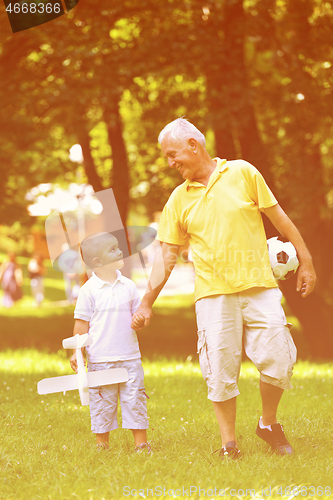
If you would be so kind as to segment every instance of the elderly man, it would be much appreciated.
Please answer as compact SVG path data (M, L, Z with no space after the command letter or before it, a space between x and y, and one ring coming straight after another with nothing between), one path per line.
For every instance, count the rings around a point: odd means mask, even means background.
M189 241L192 251L195 270L195 303L198 328L198 349L200 366L208 388L208 398L212 401L219 426L222 440L221 459L228 457L234 459L240 456L235 434L237 383L241 365L242 343L249 358L253 361L260 373L260 389L262 401L262 413L256 431L257 435L271 445L272 450L281 455L292 454L293 450L285 436L282 425L277 422L276 412L284 389L291 388L290 380L296 357L296 351L281 304L281 293L271 272L261 212L267 216L279 232L295 245L300 263L297 279L297 290L304 298L312 292L316 280L311 257L298 230L281 208L259 172L254 166L243 160L228 161L210 157L205 146L205 137L197 128L185 119L180 118L168 124L161 132L158 139L163 153L171 168L177 169L185 181L173 191L163 210L158 231L158 238L161 243L161 253L155 259L148 289L137 312L133 317L132 326L138 330L148 325L152 314L152 305L168 279L177 259L180 247Z

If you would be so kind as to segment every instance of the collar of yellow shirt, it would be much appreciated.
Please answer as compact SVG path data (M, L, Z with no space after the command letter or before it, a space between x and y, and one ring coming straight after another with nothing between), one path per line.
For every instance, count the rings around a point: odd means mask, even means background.
M208 190L216 181L219 177L222 172L227 168L227 160L216 157L212 161L216 161L217 165L215 170L212 174L210 178L208 183L207 188L202 184L200 182L187 180L185 182L186 191L187 189L188 191L189 187L204 187Z

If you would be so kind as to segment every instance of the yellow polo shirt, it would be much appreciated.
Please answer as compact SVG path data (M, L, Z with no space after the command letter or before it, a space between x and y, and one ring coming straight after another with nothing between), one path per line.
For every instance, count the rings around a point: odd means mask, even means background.
M158 239L163 242L179 245L183 245L188 241L191 246L195 271L195 301L201 298L218 294L227 294L239 292L254 287L263 287L270 288L277 287L270 265L261 211L278 203L258 170L251 164L243 160L228 161L215 158L217 165L209 180L207 187L200 183L187 180L174 190L163 210L158 229Z

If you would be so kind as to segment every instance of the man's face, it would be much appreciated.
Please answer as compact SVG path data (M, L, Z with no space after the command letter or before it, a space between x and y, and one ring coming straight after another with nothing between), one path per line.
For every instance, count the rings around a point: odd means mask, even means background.
M98 258L102 264L102 266L107 266L111 267L115 269L119 269L124 266L123 257L123 252L119 249L118 245L118 241L115 237L110 234L106 234L103 240L103 247L98 253Z
M161 149L164 156L168 161L169 167L177 169L181 174L184 179L194 180L200 167L197 162L197 157L195 153L198 144L193 139L175 140L169 134L161 141Z

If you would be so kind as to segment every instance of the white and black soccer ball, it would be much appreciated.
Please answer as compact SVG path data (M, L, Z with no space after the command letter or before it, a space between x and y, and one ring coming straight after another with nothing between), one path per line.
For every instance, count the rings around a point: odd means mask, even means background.
M284 241L278 237L273 237L267 240L269 257L271 266L273 271L274 277L279 280L285 280L292 276L296 271L299 265L299 263L296 250L292 243L288 241Z

